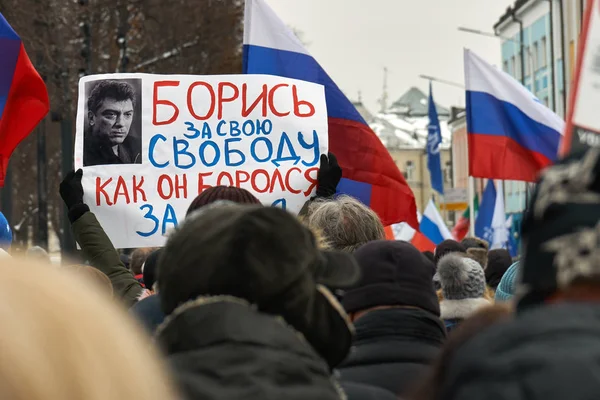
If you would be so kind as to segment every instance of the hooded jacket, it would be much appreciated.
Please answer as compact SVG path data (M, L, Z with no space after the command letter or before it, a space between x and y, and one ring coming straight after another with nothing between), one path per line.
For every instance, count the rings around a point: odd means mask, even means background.
M115 296L121 298L127 307L129 307L136 303L143 290L142 286L125 266L121 260L117 251L103 229L96 217L92 212L86 211L72 223L72 229L75 239L79 244L86 258L92 267L96 268L108 276L113 286Z
M437 354L446 337L444 326L441 320L433 314L417 308L392 308L372 311L357 319L355 323L356 335L353 348L349 356L339 368L342 382L353 382L370 385L384 389L398 396L411 389L414 384L419 380ZM350 395L349 400L355 400Z
M259 312L243 300L227 296L202 297L179 306L165 321L157 333L158 340L163 346L173 367L175 378L184 394L190 399L198 399L291 400L337 400L346 398L342 389L332 377L327 364L304 339L302 335L286 324L281 318Z
M493 326L473 338L457 350L447 366L445 379L442 384L439 400L475 400L484 399L507 400L585 400L598 398L600 391L600 309L597 304L578 304L574 303L539 307L517 315L513 320Z

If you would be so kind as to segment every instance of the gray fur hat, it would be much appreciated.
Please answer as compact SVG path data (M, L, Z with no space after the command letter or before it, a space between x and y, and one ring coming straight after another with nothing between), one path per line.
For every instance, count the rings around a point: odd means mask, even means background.
M484 297L486 285L484 270L480 264L476 261L463 255L452 253L443 257L439 262L437 272L442 289L444 299L451 300L458 300Z

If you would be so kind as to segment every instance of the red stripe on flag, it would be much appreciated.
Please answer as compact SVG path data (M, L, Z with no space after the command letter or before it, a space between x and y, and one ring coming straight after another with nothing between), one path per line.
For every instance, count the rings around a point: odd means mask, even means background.
M394 234L392 226L385 226L384 229L386 237L386 240L396 240Z
M368 126L358 122L335 118L329 118L329 143L330 151L336 155L343 172L343 177L356 181L364 182L372 185L370 206L379 216L385 226L400 222L406 222L414 228L418 229L417 209L414 195L389 153L375 134Z
M43 81L35 69L21 44L21 48L3 113L0 122L0 188L4 183L4 179L10 155L21 141L28 136L49 111L49 101L46 87Z
M530 151L522 147L515 141L505 136L468 133L469 161L469 172L472 177L508 180L518 180L532 182L536 181L541 170L552 164L552 161L540 153Z
M411 242L420 252L429 251L434 252L436 247L434 243L421 233L419 232L415 232L415 234L412 239Z

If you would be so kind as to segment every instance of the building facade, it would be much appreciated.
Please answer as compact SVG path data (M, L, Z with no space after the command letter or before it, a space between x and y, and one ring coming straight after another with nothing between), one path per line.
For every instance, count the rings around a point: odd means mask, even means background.
M389 152L414 193L418 210L422 213L431 198L439 205L443 199L431 188L431 181L427 163L426 147L429 121L428 114L428 98L420 89L412 87L398 99L385 111L372 116L360 104L355 104L358 110L362 110L360 114L365 114L365 119L371 118L370 125ZM444 186L448 188L452 187L453 178L450 148L450 134L447 124L449 110L436 104L442 133L441 160L441 167L444 178ZM441 213L450 224L454 219L453 213Z
M499 19L494 26L494 33L502 38L502 69L524 84L541 102L561 116L565 117L576 64L579 37L586 0L517 0ZM513 216L514 227L518 232L527 200L527 186L526 182L504 181L506 214Z

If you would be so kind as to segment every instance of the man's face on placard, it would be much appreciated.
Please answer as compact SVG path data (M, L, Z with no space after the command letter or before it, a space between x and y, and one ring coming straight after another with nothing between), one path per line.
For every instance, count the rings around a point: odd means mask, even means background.
M132 100L128 99L122 101L118 101L112 98L105 98L95 114L91 110L88 114L92 135L97 139L107 142L112 146L120 145L126 138L130 129L134 112Z

